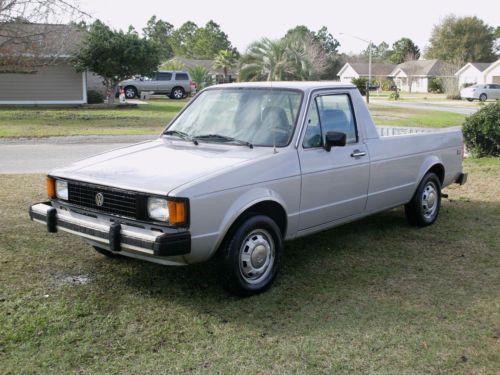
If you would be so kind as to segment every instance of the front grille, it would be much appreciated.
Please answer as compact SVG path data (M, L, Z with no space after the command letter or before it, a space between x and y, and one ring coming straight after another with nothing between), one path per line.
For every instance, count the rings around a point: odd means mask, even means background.
M136 193L102 186L70 181L68 183L68 202L80 206L90 208L94 210L106 213L133 218L140 218L137 216L142 216L138 210L141 206L140 201L143 197ZM104 199L102 205L98 206L96 202L96 194L102 193Z

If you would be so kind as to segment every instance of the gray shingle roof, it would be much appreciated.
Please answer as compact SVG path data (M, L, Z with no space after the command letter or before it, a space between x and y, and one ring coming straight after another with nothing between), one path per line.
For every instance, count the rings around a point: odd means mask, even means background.
M70 55L82 43L86 32L74 25L52 24L9 23L0 23L0 54L13 56L20 55L36 55L46 57L65 57Z
M478 69L478 70L482 72L489 67L492 63L490 62L486 63L478 62L472 62L471 65L472 65Z
M392 64L372 63L372 72L371 72L373 76L388 76L392 72L396 65ZM347 63L360 75L369 75L369 63Z
M223 74L223 71L220 69L215 69L213 65L215 60L205 59L190 59L182 57L174 57L174 59L181 63L188 69L192 68L196 66L202 66L206 68L211 74ZM235 76L239 73L236 66L229 70L227 74Z
M400 68L405 74L413 76L428 76L432 77L437 76L452 76L458 69L457 67L444 61L435 59L433 60L418 60L408 61L400 64L389 74L393 77Z

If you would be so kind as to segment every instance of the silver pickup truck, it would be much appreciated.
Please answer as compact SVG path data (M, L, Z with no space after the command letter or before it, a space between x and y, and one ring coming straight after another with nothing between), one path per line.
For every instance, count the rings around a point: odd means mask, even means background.
M422 227L434 223L439 214L442 188L453 183L465 184L467 175L462 172L463 146L461 130L457 129L398 136L380 136L361 96L355 86L328 82L276 82L220 85L203 90L172 121L158 139L115 150L86 159L50 173L47 180L49 201L32 205L29 211L31 219L46 225L49 232L65 231L81 237L101 253L110 256L122 255L167 265L184 265L203 262L215 256L219 266L223 285L235 293L245 295L261 292L271 285L282 261L284 242L327 229L391 208L404 205L407 218L411 224Z

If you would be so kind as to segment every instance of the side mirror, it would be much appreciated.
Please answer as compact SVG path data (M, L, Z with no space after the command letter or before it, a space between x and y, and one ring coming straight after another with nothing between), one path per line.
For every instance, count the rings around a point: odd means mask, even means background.
M331 131L326 133L325 140L325 147L326 151L330 151L332 146L333 147L341 147L346 145L346 134L342 132L339 132Z
M140 77L139 79L140 81L144 81L144 77Z

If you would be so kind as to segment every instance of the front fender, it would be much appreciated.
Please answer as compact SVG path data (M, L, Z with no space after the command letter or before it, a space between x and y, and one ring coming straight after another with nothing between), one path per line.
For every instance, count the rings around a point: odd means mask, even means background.
M245 211L256 204L267 201L271 201L281 205L286 212L288 212L286 203L282 197L274 190L267 188L259 187L248 191L239 197L233 203L227 211L219 227L219 236L211 255L217 250L230 228Z

